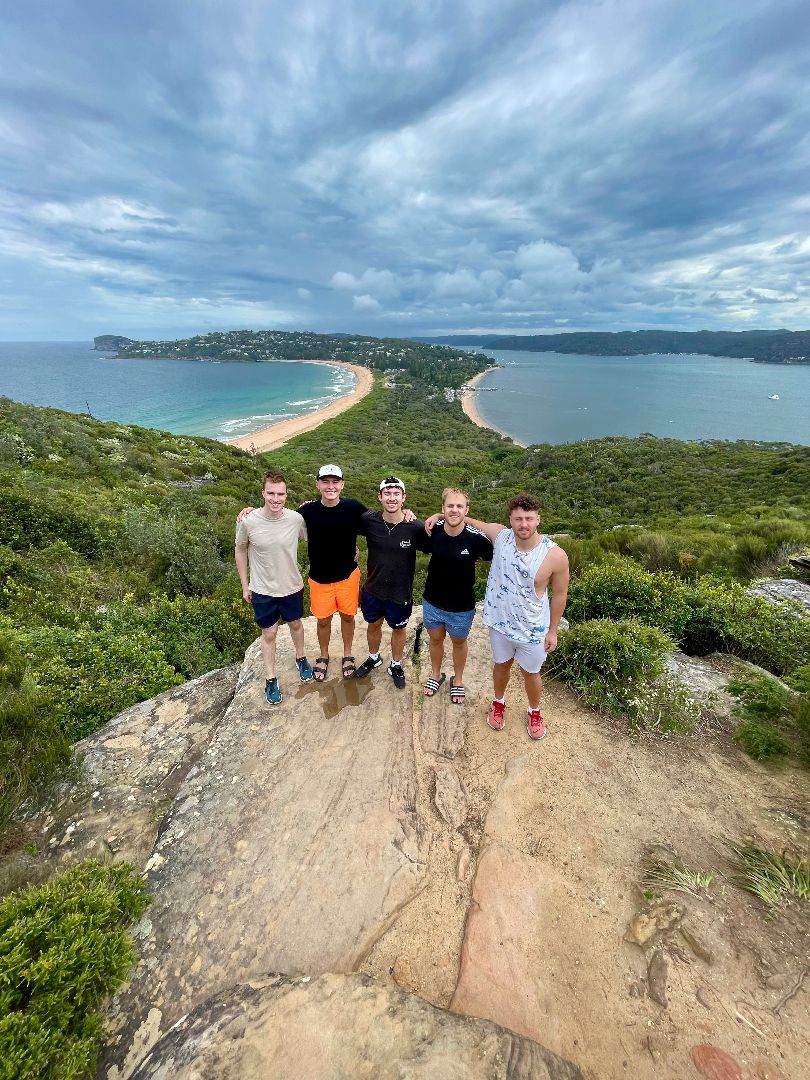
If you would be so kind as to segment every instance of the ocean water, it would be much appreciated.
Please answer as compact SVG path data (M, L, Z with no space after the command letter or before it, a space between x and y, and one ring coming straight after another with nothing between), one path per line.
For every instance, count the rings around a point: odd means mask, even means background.
M482 378L476 398L477 409L486 424L527 445L543 442L557 444L614 435L634 436L644 433L686 440L712 439L778 441L810 445L810 365L769 365L740 359L690 355L663 355L602 357L553 353L482 350L502 367Z
M21 402L54 407L74 412L89 412L94 418L157 428L177 434L192 434L224 439L246 435L272 423L310 413L354 389L355 376L344 368L305 363L224 363L166 360L114 360L111 355L93 351L92 343L68 342L16 343L0 342L0 394Z

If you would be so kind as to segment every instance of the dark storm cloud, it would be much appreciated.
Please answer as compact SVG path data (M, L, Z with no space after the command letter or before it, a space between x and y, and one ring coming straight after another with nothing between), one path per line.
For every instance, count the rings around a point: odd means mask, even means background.
M144 336L248 325L408 334L461 329L807 326L810 319L807 83L810 23L804 4L782 3L573 2L453 0L408 5L312 0L295 7L278 2L202 0L192 4L37 1L3 14L4 65L0 85L0 281L3 337L84 337L104 330Z

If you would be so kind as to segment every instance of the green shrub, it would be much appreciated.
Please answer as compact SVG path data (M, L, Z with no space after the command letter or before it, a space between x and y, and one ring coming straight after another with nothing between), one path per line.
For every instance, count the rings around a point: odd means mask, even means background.
M784 605L772 605L761 597L747 594L743 586L735 582L722 582L708 577L689 588L688 597L690 615L683 632L682 649L692 655L705 655L714 651L727 651L781 676L802 665L810 653L810 618L793 618L785 612Z
M92 1075L102 1036L101 1003L124 979L136 959L126 926L141 916L149 902L141 879L125 863L105 867L92 862L71 869L41 886L12 893L0 901L0 1080L71 1080Z
M90 734L123 709L153 696L184 681L166 661L163 650L157 642L142 630L136 630L124 635L119 634L113 623L96 630L84 626L77 629L57 626L39 626L22 631L20 637L27 647L33 669L52 713L71 742Z
M27 674L25 661L7 634L0 633L0 833L6 827L18 806L37 789L51 781L58 771L69 759L70 749L57 719L47 707L43 695Z
M89 558L95 558L100 554L102 540L96 524L82 514L73 511L62 505L49 504L45 499L17 491L0 490L0 543L8 544L12 549L21 550L41 546L45 541L60 539Z
M663 632L636 619L613 620L599 619L576 624L560 635L558 649L550 654L546 665L549 673L561 679L577 691L587 703L618 715L633 714L644 683L662 674L664 669L663 656L673 648L673 642Z
M804 664L794 670L785 680L789 686L796 691L802 693L810 693L810 664Z
M226 573L215 537L204 522L199 522L189 514L183 515L172 510L165 512L151 506L130 511L124 518L122 541L125 553L135 557L148 571L153 581L166 583L171 593L198 596L209 595Z
M810 763L810 708L810 694L796 695L775 680L763 675L748 678L734 679L728 683L728 690L737 700L736 715L741 719L734 737L744 751L757 760L764 760L786 756L795 751L801 760Z
M688 588L670 572L650 573L628 559L614 558L600 565L592 567L573 580L570 588L566 614L571 622L593 619L613 619L638 618L665 631L676 639L680 638L691 617Z
M745 718L740 723L733 737L748 755L756 760L767 760L787 756L790 751L790 743L782 731L774 724L770 722L751 718Z

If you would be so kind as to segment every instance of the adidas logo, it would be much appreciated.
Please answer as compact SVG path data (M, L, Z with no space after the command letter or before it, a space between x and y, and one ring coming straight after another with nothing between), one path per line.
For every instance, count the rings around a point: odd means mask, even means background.
M460 555L468 555L470 554L468 549L464 548L460 553Z

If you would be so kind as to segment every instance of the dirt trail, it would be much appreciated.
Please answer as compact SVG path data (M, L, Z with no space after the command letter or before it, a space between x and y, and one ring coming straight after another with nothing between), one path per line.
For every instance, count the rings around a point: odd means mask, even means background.
M810 975L782 1002L810 964L810 919L793 910L771 921L761 903L734 885L725 841L755 841L778 850L788 844L806 849L810 838L810 809L806 772L761 767L722 742L708 738L664 741L630 738L585 708L563 687L550 683L543 698L549 733L540 744L527 739L522 684L514 677L508 691L507 729L495 734L483 723L490 685L486 664L473 663L468 679L469 699L463 710L451 705L443 687L436 699L424 701L418 684L411 689L421 816L433 832L427 885L368 954L361 971L394 981L438 1005L490 1019L529 1036L579 1065L589 1078L698 1077L691 1050L707 1076L799 1080L810 1057ZM674 890L650 905L638 886L644 853L662 847L691 869L715 872L711 884L696 897ZM467 799L455 829L435 810L436 767L443 785L446 769L456 771ZM671 925L643 946L624 940L631 919L646 907L666 922L665 902L676 906ZM486 647L473 633L471 656L486 657ZM693 1051L705 1043L730 1056L719 1064L712 1051Z

